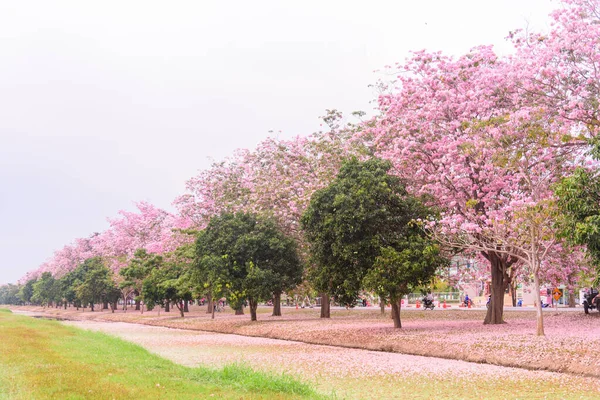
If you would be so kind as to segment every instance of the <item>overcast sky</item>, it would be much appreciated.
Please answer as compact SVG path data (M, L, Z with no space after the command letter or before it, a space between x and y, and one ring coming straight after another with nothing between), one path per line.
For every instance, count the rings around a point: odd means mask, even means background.
M132 209L134 201L146 200L169 210L174 197L184 192L186 179L240 147L251 148L274 131L281 137L309 134L319 128L318 118L328 107L348 112L373 109L374 91L368 87L380 77L372 71L405 59L411 50L428 49L458 55L479 44L493 44L500 54L511 51L505 39L509 30L526 27L548 29L548 13L559 5L549 0L309 1L49 1L8 0L0 2L0 283L16 281L72 240L108 228L106 220L120 209Z

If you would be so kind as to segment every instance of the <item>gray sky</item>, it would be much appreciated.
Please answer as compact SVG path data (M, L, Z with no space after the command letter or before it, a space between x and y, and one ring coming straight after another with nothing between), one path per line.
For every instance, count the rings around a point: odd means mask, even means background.
M47 1L9 0L0 2L0 255L0 284L14 281L39 265L57 249L73 240L107 228L106 218L123 208L131 210L133 201L146 200L169 210L176 195L183 193L186 179L240 147L252 148L273 130L283 137L309 134L319 128L318 118L327 107L345 111L372 110L375 94L368 86L380 77L372 71L405 59L410 50L438 50L458 55L479 44L494 44L501 54L511 50L505 39L509 30L529 25L537 30L548 28L547 14L559 4L546 0L314 1Z

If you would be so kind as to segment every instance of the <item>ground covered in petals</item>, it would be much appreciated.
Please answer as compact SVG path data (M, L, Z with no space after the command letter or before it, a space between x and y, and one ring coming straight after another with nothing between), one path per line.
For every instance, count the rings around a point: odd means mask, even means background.
M112 323L89 321L70 321L64 322L81 328L109 333L142 346L159 355L186 366L209 366L218 368L229 364L241 364L275 375L283 373L309 383L323 394L336 398L401 398L408 397L418 399L441 398L564 398L598 398L600 394L600 384L587 378L567 374L529 371L519 369L427 357L309 344L292 341L206 332L202 332L126 323Z
M505 311L506 325L483 325L484 310L445 310L425 311L407 309L402 312L403 329L394 329L388 311L383 317L376 308L345 310L332 310L332 318L328 320L319 319L319 309L305 309L283 308L284 317L271 317L269 308L259 308L259 322L251 322L248 315L236 316L229 310L217 314L214 321L201 307L193 307L183 320L177 313L128 311L116 313L50 309L22 308L63 318L85 320L132 322L148 325L213 332L230 333L247 336L300 341L305 343L338 346L415 355L430 356L512 367L560 372L600 377L600 358L600 313L585 315L582 310L572 311L545 311L546 337L535 336L535 314L531 311Z

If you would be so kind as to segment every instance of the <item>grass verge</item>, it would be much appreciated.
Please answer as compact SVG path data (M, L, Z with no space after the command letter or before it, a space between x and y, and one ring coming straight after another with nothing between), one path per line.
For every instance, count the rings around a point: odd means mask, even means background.
M289 399L322 398L308 385L297 381L287 376L275 376L253 371L245 366L233 365L217 370L206 368L191 368L180 366L150 353L140 346L103 334L64 326L57 322L15 315L0 309L0 398L13 399L190 399L207 398L242 399Z

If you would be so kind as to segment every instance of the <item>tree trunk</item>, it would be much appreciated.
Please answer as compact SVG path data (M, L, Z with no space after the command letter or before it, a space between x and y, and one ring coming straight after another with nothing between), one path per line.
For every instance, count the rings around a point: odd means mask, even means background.
M165 304L165 312L170 312L170 301L167 301Z
M177 307L180 312L181 317L184 318L184 310L185 308L182 302L177 302L175 303Z
M105 310L109 308L108 301L103 301L103 308L101 309Z
M65 302L64 304L64 308L66 311L67 307L67 302Z
M90 303L91 311L94 312L94 303L92 302Z
M135 301L135 309L136 311L140 311L141 300L137 299Z
M402 327L401 324L400 314L401 308L401 298L400 298L396 300L392 299L391 301L392 309L392 316L394 324L394 328L398 329Z
M113 314L114 312L118 306L118 302L116 301L114 301L113 304L112 309Z
M321 293L321 309L320 318L330 318L330 299L328 293Z
M249 305L251 316L251 321L257 321L257 311L258 301L255 300L251 298L249 300Z
M517 286L516 279L512 279L510 284L510 288L512 304L513 307L517 307L517 294L516 289L517 291Z
M281 311L281 292L276 292L274 293L273 302L273 311L272 316L282 316Z
M385 313L385 309L386 303L384 298L380 298L380 307L381 315L384 315Z
M183 312L189 312L188 300L184 300L184 305Z
M539 273L534 271L534 284L536 309L537 335L540 336L544 336L543 318L540 291Z
M572 287L571 289L568 289L569 298L568 301L568 307L573 308L577 307L576 306L576 302L574 289L573 291Z
M492 278L491 287L491 301L484 320L484 324L503 324L504 322L503 318L504 296L506 288L508 284L509 277L506 270L508 269L507 262L498 253L490 252L483 256L485 256L490 261Z
M243 304L240 304L235 310L235 315L244 315L244 313Z
M214 319L214 308L212 299L212 295L210 294L208 294L207 297L207 313L212 313Z

